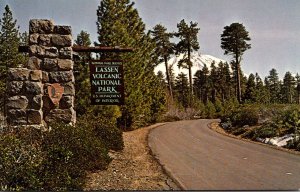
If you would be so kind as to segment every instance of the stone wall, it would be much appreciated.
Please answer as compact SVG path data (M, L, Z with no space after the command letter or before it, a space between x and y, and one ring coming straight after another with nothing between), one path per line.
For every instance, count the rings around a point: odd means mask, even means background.
M74 98L75 94L72 53L72 38L70 26L60 26L54 25L53 21L49 20L37 20L35 19L30 21L29 32L29 60L25 67L27 68L11 68L8 73L8 95L7 110L8 124L13 126L20 125L28 125L47 126L48 123L60 122L74 125L76 121L76 115L74 109ZM50 93L57 90L53 87L62 87L63 91L61 95L57 94L59 98L56 103L49 94Z

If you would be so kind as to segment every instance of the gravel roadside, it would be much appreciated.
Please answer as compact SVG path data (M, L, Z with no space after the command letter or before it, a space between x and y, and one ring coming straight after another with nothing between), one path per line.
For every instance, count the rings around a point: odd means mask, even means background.
M103 171L99 171L88 175L88 180L84 190L179 190L175 183L165 174L161 167L155 159L151 154L148 146L147 137L150 130L157 127L163 124L156 124L145 128L138 129L130 132L124 132L123 136L125 147L123 151L119 152L110 151L110 155L113 159L109 166L107 170Z

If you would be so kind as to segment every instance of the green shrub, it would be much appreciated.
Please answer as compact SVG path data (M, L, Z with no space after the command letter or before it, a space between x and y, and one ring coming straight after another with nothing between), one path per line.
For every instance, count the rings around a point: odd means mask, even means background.
M221 119L222 122L228 122L230 121L233 127L242 127L246 125L251 126L257 125L258 124L259 114L258 116L258 111L257 109L247 108L241 108L241 109L234 111L231 114L222 116Z
M300 137L298 136L297 138L295 135L294 139L291 140L286 143L288 144L284 147L291 149L294 149L298 151L300 151Z
M254 132L253 139L258 138L267 138L276 137L278 134L278 132L275 126L271 123L267 123L263 125L262 126L255 129L254 128Z
M241 127L242 128L238 128L231 130L232 134L238 136L236 135L240 135L246 132L247 130L247 128Z
M33 129L23 130L16 132L4 133L0 135L0 190L77 190L81 190L85 180L86 171L105 169L111 160L108 155L108 151L100 139L94 135L93 131L89 125L73 127L68 125L52 125L52 131L43 132Z
M32 139L33 133L29 134L30 133L25 130L16 132L16 131L0 135L0 191L9 190L9 191L16 190L34 190L38 189L42 186L42 182L40 180L39 169L43 161L43 157L38 138Z
M214 104L212 102L208 101L206 105L205 110L206 118L211 119L216 117L216 110Z
M109 118L107 118L91 115L85 115L78 121L77 126L84 127L89 126L92 131L95 135L99 139L102 141L106 148L114 150L122 150L124 147L124 143L122 135L123 133L121 130L116 127L116 123L112 122Z
M43 138L42 149L46 158L44 160L41 169L41 174L43 174L43 188L46 190L77 190L82 188L86 171L89 171L108 168L107 167L111 159L108 157L108 151L100 139L95 136L91 128L88 124L85 126L78 126L74 127L67 125L56 125L52 126L52 130L43 134L44 140Z

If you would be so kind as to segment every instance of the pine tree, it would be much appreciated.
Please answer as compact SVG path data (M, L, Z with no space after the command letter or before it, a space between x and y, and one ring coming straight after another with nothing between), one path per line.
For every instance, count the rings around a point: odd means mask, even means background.
M270 94L270 102L273 103L278 103L280 99L279 100L280 86L279 79L278 75L277 70L273 68L273 69L270 70L269 75L267 78L266 82L266 86L268 87Z
M98 40L100 45L107 46L113 46L130 47L134 48L134 53L110 54L102 54L101 59L108 58L121 59L125 61L124 66L125 94L125 105L121 107L122 117L118 119L118 124L126 130L139 127L145 125L151 118L153 102L160 102L163 100L157 99L153 100L152 96L154 92L163 93L158 90L164 88L153 86L153 82L157 82L157 78L153 72L154 62L152 58L155 48L155 44L151 38L150 35L145 33L145 25L134 7L134 3L130 2L130 0L102 0L98 8L97 13ZM161 97L165 97L165 95L160 95Z
M283 102L291 104L292 102L293 104L293 99L295 95L295 83L296 85L295 79L290 72L286 72L286 73L283 80Z
M18 48L20 44L19 29L17 25L17 20L14 19L11 11L8 5L6 5L5 10L3 14L3 16L0 20L1 31L0 32L0 92L1 90L0 95L1 98L5 98L4 94L6 89L5 85L6 79L6 73L8 69L8 68L17 67L18 65L22 65L26 63L26 59L23 55L18 52Z
M251 44L246 43L252 39L249 36L249 32L245 29L244 25L239 23L233 23L229 26L225 26L224 29L223 33L221 36L221 48L225 50L224 54L227 55L232 55L234 58L235 69L236 75L236 79L237 89L236 87L238 101L241 103L241 98L242 94L241 87L241 81L240 66L243 54L246 50L251 48Z
M209 77L211 92L211 100L214 104L215 103L217 94L217 86L219 78L219 73L218 75L217 69L215 65L215 61L214 61L211 63L210 70L211 68L210 73L210 77Z
M168 33L166 28L163 26L159 24L155 26L151 32L151 33L156 44L155 53L155 57L157 61L157 64L164 62L165 64L167 81L168 85L169 93L171 97L172 98L173 98L172 87L170 77L168 61L169 60L171 55L175 53L174 52L175 44L170 42L170 39L175 35L171 33Z
M177 95L177 101L185 108L187 108L189 105L189 86L187 75L183 73L180 73L176 78L175 83L175 87L174 87L176 91Z
M194 88L196 97L201 100L201 102L205 103L206 104L208 100L209 84L209 71L205 63L202 69L203 70L199 70L195 73L194 77Z
M190 22L190 25L187 24L183 18L183 21L182 19L178 25L177 23L178 32L174 35L180 39L177 45L176 44L176 49L177 53L183 53L184 55L183 59L181 59L178 63L178 67L182 68L181 67L185 68L189 70L189 81L190 93L190 97L191 99L193 94L192 83L192 73L191 69L193 65L191 61L191 55L192 51L197 51L200 47L197 38L198 33L200 29L201 28L197 28L197 23Z
M75 73L75 77L76 99L76 108L77 114L78 116L86 114L89 108L91 108L90 101L90 95L86 93L90 93L90 86L88 61L90 58L90 53L79 53L79 56L81 56L81 58L79 61L75 61L74 69ZM75 38L75 43L80 46L87 46L87 47L91 45L90 35L86 32L85 31L81 31L77 36L76 40Z
M255 75L255 87L254 94L255 100L257 103L261 103L265 104L269 103L270 99L270 95L268 90L266 86L264 86L263 82L259 75L258 74L257 72Z
M297 72L295 79L296 77L296 88L297 98L296 103L299 104L300 104L300 77L298 73Z
M256 101L255 97L255 93L256 87L255 78L254 74L251 73L249 76L249 77L246 84L246 89L244 97L245 100L249 102L253 102L252 103Z
M230 98L231 80L231 74L228 63L226 62L227 63L220 62L218 65L217 71L218 75L218 81L217 86L219 91L221 95L221 101L224 102L225 100Z

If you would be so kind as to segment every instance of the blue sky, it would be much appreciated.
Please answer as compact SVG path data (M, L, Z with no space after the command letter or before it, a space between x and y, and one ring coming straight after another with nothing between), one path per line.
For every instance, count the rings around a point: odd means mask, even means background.
M136 0L135 6L146 25L149 30L159 23L165 26L171 31L176 31L176 25L182 19L189 21L197 22L200 28L199 38L200 46L200 52L204 54L209 54L230 61L230 57L222 55L224 51L220 48L220 35L223 31L224 26L229 25L234 22L243 23L250 34L252 49L245 52L242 67L243 71L248 74L258 72L262 77L267 76L271 68L277 68L281 78L287 70L295 74L300 72L300 0ZM96 26L96 11L101 0L0 0L0 12L2 13L6 4L9 4L20 26L22 31L28 30L28 23L31 18L40 18L53 19L56 24L72 26L74 38L82 30L88 31L91 35L93 41L97 41Z

